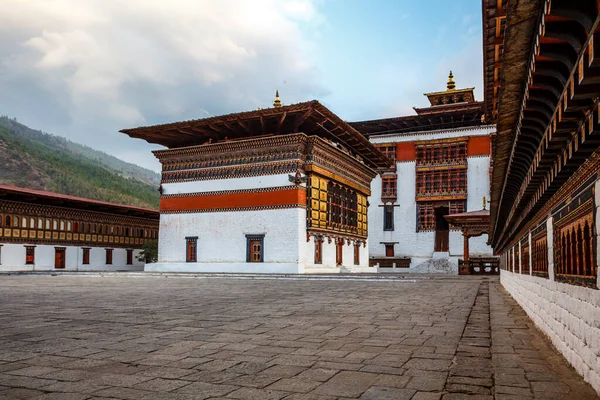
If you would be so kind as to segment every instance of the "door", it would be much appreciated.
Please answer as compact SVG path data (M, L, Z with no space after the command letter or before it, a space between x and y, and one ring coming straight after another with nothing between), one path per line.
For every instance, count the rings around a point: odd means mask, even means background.
M55 268L60 269L64 269L65 267L65 257L66 249L64 248L55 248Z
M443 207L436 207L435 210L436 225L435 246L434 251L439 252L445 252L449 251L449 225L447 220L443 217L449 213L448 207L441 206Z

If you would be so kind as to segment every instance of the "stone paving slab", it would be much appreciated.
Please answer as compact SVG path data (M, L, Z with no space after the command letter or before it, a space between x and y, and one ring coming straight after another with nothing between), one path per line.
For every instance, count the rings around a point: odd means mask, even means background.
M494 278L431 276L408 277L334 279L295 277L244 279L240 276L194 279L172 276L168 278L126 274L53 276L47 275L0 275L0 399L274 399L297 400L366 399L448 400L457 399L597 399L596 393L571 369Z

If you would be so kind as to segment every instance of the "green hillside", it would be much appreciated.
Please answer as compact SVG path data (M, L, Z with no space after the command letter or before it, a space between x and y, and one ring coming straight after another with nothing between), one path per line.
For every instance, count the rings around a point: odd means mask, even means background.
M160 182L160 175L154 172L126 162L104 153L62 138L31 129L13 119L3 116L0 119L0 184L5 184L66 194L94 199L143 207L158 208L159 196L157 189Z

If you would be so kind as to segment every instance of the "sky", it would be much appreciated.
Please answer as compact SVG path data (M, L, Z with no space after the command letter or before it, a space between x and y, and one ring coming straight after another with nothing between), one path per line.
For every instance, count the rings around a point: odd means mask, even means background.
M428 106L425 92L444 90L449 70L453 71L458 88L475 87L476 99L482 100L481 0L255 0L0 0L0 115L7 115L32 128L64 137L160 172L160 165L150 151L161 147L119 133L120 129L199 118L271 106L277 88L284 105L317 99L347 122L414 114L412 107Z

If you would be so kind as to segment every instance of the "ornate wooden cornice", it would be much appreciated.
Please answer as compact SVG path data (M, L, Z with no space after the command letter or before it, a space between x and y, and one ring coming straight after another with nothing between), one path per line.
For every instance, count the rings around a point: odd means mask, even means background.
M566 0L536 1L527 2L506 2L507 17L502 62L504 66L498 103L499 113L493 145L494 165L491 192L491 244L503 248L508 241L512 241L509 231L522 227L525 220L530 219L569 178L581 164L599 145L592 139L598 122L590 116L597 113L596 97L600 96L600 86L597 82L599 60L593 45L599 20L595 0L585 0L574 2Z
M181 122L120 130L131 137L144 139L148 142L160 144L171 149L199 145L215 143L227 145L233 141L232 146L245 146L243 142L253 138L267 135L278 136L283 136L302 132L308 135L315 135L341 144L356 156L362 157L367 164L374 168L381 167L388 167L392 163L362 135L351 126L321 104L317 100L313 101L286 106L263 109ZM211 149L218 152L223 150L218 146ZM160 158L162 152L154 152Z

